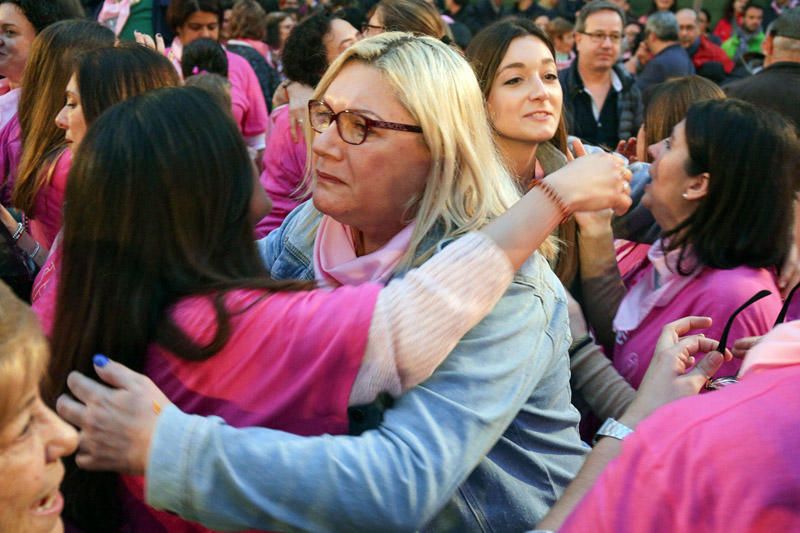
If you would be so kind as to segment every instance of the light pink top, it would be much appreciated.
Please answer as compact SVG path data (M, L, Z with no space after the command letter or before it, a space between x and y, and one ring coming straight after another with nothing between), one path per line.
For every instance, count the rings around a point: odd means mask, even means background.
M277 107L270 115L271 128L263 158L263 170L260 176L260 182L271 199L273 206L271 212L256 225L256 238L260 239L279 226L290 212L306 199L308 195L297 191L304 175L306 162L306 142L301 134L297 142L292 141L290 128L289 105Z
M663 407L638 426L633 434L624 441L621 455L609 465L560 530L567 532L661 532L694 531L731 533L800 531L800 455L796 452L800 438L800 392L800 322L792 322L778 327L747 355L746 364L751 367L738 383L711 393L687 398Z
M668 323L685 316L693 315L712 317L713 326L703 333L708 337L718 340L731 313L761 289L768 289L773 293L750 306L737 316L730 331L729 349L735 340L745 336L762 335L769 331L781 308L781 299L774 275L766 269L757 269L745 267L726 270L706 268L690 282L667 304L654 307L638 328L629 332L618 332L613 356L614 366L633 387L638 387L652 358L654 347L663 327ZM735 375L741 363L735 359L723 365L717 376ZM639 279L653 273L651 264L641 272Z
M70 150L66 148L57 158L55 163L41 171L50 173L50 179L42 186L35 199L33 214L28 214L30 219L30 228L33 238L43 246L49 249L62 226L63 220L63 208L68 174L71 167L72 155Z

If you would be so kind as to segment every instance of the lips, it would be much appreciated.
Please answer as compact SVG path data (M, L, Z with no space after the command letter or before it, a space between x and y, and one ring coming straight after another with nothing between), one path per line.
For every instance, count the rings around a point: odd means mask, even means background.
M337 184L343 184L345 182L335 176L328 174L323 172L317 171L317 176L319 181Z
M63 497L59 490L55 489L54 491L40 499L32 506L31 510L34 515L41 516L45 516L60 515L63 509L64 505Z
M525 114L524 117L525 118L536 120L540 120L542 121L550 119L554 115L548 111L538 110Z

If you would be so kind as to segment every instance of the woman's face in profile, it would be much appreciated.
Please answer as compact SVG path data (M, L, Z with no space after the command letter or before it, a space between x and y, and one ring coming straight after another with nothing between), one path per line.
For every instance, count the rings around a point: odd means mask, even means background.
M78 443L77 433L42 402L36 389L31 388L14 411L18 413L10 422L0 429L0 471L2 475L0 482L0 531L7 533L46 533L63 531L63 525L60 517L64 502L59 489L64 473L61 458L74 452Z
M538 144L552 139L558 127L562 105L562 91L554 58L549 49L541 40L532 36L525 36L514 39L510 44L497 70L487 100L487 109L494 128L503 137L517 141Z
M420 197L425 188L431 163L430 153L420 133L368 127L363 143L356 145L344 142L334 122L322 133L316 133L312 142L313 165L315 176L313 199L317 209L342 223L363 231L399 231L408 220L408 203ZM409 125L418 125L416 121L395 96L391 86L376 68L357 61L345 65L320 98L335 114L349 109L371 119Z

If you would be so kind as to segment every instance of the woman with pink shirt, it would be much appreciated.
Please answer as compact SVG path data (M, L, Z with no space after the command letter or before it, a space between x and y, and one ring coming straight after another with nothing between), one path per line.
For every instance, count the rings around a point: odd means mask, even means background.
M241 133L249 147L257 151L264 149L268 124L267 107L257 77L246 59L236 54L226 51L228 57L229 69L228 77L231 83L232 111ZM167 11L167 19L176 36L169 52L174 61L180 64L183 47L196 39L204 37L219 40L219 33L222 17L222 11L219 0L172 0Z
M71 158L62 131L55 125L54 118L63 105L65 88L71 73L72 60L79 53L99 47L113 45L114 37L112 32L98 23L82 20L70 20L56 23L43 30L33 42L30 58L23 79L23 86L19 108L19 117L23 150L12 197L13 206L24 212L30 222L29 227L33 237L41 246L39 253L43 260L61 226L64 191Z
M627 173L616 159L600 154L553 174L513 208L481 231L458 240L417 270L383 288L379 283L308 292L309 283L271 281L252 241L251 208L253 175L245 147L231 122L203 91L186 88L156 90L113 107L97 120L83 138L69 184L61 276L54 331L53 389L46 396L51 400L64 390L68 372L91 369L91 354L101 351L150 374L175 402L196 413L221 415L234 425L267 425L303 435L347 431L347 405L368 401L384 390L395 395L428 376L463 334L494 306L511 280L513 272L544 241L561 218L574 209L627 206ZM311 115L322 143L358 144L363 157L374 159L390 146L419 161L409 181L424 180L431 156L421 139L423 131L370 66L340 76L360 85L366 82L382 97L370 112L386 118L380 122L356 111L332 116L319 110ZM81 528L108 531L119 524L110 517L117 479L84 473L71 477L65 492ZM125 520L141 530L178 527L175 517L143 508L141 478L124 478ZM445 46L433 40L419 46Z
M718 339L731 313L764 288L772 293L747 308L736 318L730 331L730 340L767 333L781 308L781 294L777 286L776 272L787 256L792 233L792 207L794 184L791 166L797 157L797 139L777 117L735 100L708 100L692 105L685 119L675 126L670 137L649 148L654 160L651 169L652 181L646 188L642 202L651 212L663 232L641 263L626 274L624 280L627 290L613 321L615 340L613 355L614 366L627 381L637 388L652 358L652 348L663 325L683 316L699 315L712 317L713 325L705 334ZM718 375L735 375L741 361L735 360L724 364Z
M273 202L273 210L256 225L256 237L261 238L281 225L286 216L309 196L301 187L306 169L306 158L307 146L301 134L295 141L293 134L289 106L284 105L276 108L270 116L271 126L263 161L263 171L260 177L261 183ZM324 14L317 14L304 19L292 32L284 47L283 64L286 75L294 83L309 87L316 87L330 63L345 49L357 41L358 31L345 20Z

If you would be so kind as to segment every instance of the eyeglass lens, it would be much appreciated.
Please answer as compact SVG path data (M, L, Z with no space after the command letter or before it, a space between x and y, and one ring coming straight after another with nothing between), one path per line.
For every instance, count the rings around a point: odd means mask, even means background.
M367 124L365 119L358 114L348 111L344 111L338 114L334 114L323 102L314 102L309 106L310 122L313 129L321 134L329 128L334 120L336 121L339 134L345 142L352 144L360 144L364 141L367 131Z

